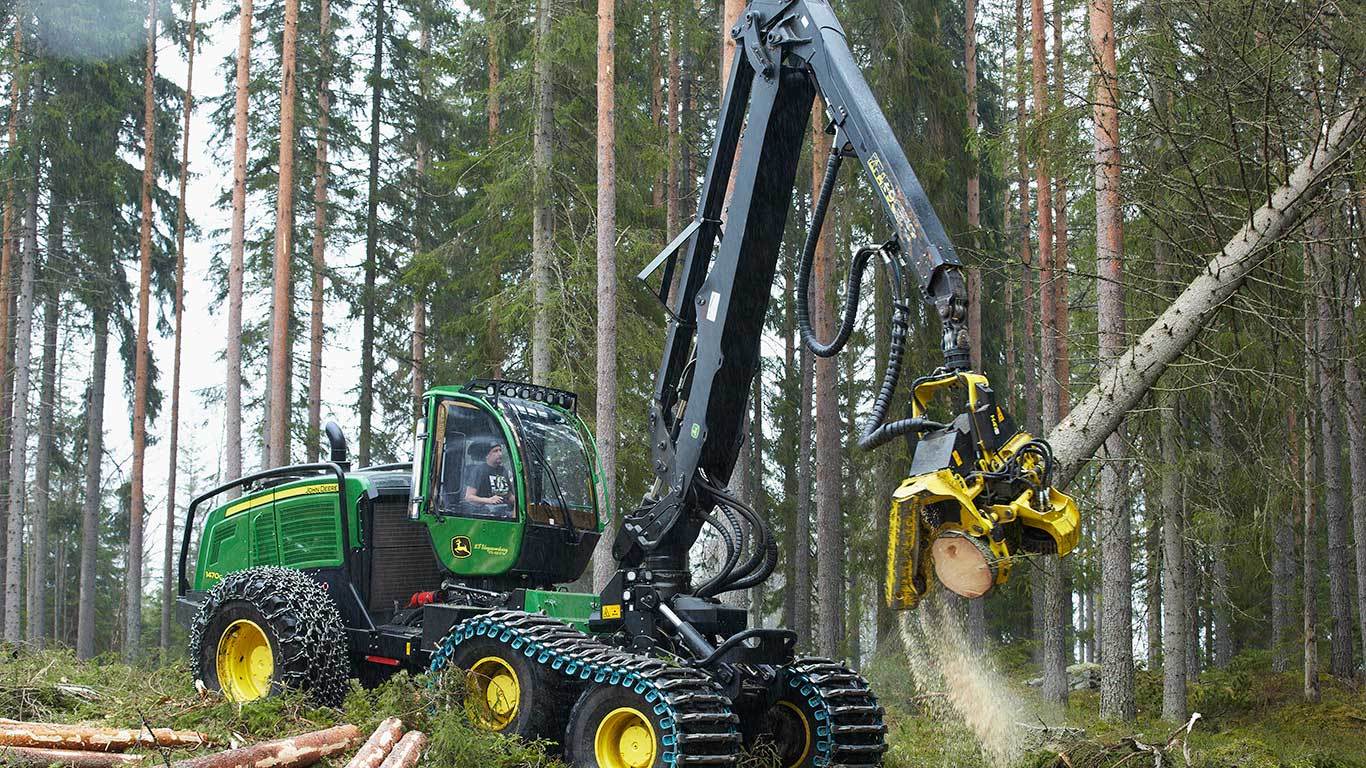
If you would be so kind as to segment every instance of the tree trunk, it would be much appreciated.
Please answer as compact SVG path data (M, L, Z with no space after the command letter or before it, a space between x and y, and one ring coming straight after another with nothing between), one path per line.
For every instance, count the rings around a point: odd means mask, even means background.
M293 207L296 80L296 53L298 30L299 0L285 0L281 61L279 160L274 251L273 293L270 346L271 350L270 403L271 416L268 430L269 466L278 467L290 464L291 380L291 346L290 323L293 313L292 273L294 212Z
M1163 583L1163 719L1183 723L1188 713L1186 695L1187 671L1186 599L1182 497L1177 466L1180 440L1176 410L1178 403L1175 393L1161 392L1159 399L1159 424L1163 471L1161 483L1161 494L1163 557L1162 561Z
M841 638L838 617L843 613L839 597L844 548L840 516L840 495L842 455L840 443L840 419L836 394L837 372L833 358L817 358L814 365L816 469L816 547L817 592L820 620L817 647L820 654L833 658L838 654ZM830 297L830 287L834 272L831 232L833 228L828 222L818 239L812 277L815 330L820 338L830 338L833 332L833 314ZM820 189L830 145L823 131L824 119L814 119L812 123L813 195Z
M0 462L7 468L6 453L9 437L9 410L2 405L8 403L8 384L13 371L7 367L11 356L10 341L11 335L9 309L11 302L12 268L14 241L15 174L6 174L4 207L0 235L0 392L6 396L0 396ZM7 129L7 147L15 147L17 142L17 128L19 116L23 112L21 76L10 76L10 110ZM4 574L8 547L8 509L5 477L0 472L0 574ZM12 50L11 74L20 72L23 59L23 25L15 23ZM2 624L6 605L4 590L0 587L0 624Z
M750 440L752 459L750 478L751 491L749 502L758 516L766 525L770 523L766 494L764 488L765 446L763 429L764 409L763 369L761 365L756 371L752 384L751 398L753 411L750 422ZM750 627L764 626L764 582L760 582L752 588L750 598Z
M1057 397L1056 408L1059 419L1067 415L1070 406L1069 311L1068 276L1068 181L1066 173L1062 172L1053 179L1054 187L1052 198L1053 208L1054 246L1052 257L1053 283L1055 358ZM1054 102L1059 113L1066 115L1063 46L1064 19L1062 3L1055 1L1052 7L1053 26ZM1094 634L1088 643L1095 643Z
M553 219L550 196L553 132L553 87L549 40L552 23L553 6L550 0L538 0L535 64L536 100L536 115L533 136L532 170L533 182L532 280L533 288L533 315L531 349L532 381L537 384L548 384L550 368L550 322L548 306L551 290L550 260L553 243Z
M321 409L322 359L324 335L324 284L326 273L326 245L328 230L328 151L331 102L330 83L333 49L330 0L319 0L319 39L321 62L318 77L318 115L316 127L316 151L314 185L314 217L311 249L312 263L310 302L308 411L304 461L312 461L319 454L321 438Z
M1145 585L1145 602L1147 638L1146 661L1149 672L1156 670L1161 657L1162 645L1162 568L1161 564L1162 542L1162 511L1159 504L1145 504L1146 529L1145 534L1146 576ZM1151 482L1145 482L1149 489L1144 493L1148 499L1158 498L1151 491Z
M1352 146L1366 121L1365 97L1359 94L1351 99L1351 107L1334 122L1323 141L1317 143L1310 155L1294 168L1287 181L1271 195L1269 202L1256 211L1202 271L1076 405L1070 415L1047 435L1055 454L1055 486L1065 487L1151 386L1206 325L1214 312L1239 290L1250 272L1270 255L1269 247L1297 222L1328 169Z
M801 377L799 401L799 416L797 490L795 531L793 537L793 550L795 578L795 616L794 629L797 633L799 646L813 650L815 641L811 629L812 588L810 542L811 538L813 453L812 447L814 435L813 411L814 367L812 353L799 341Z
M1303 494L1302 503L1304 516L1302 553L1303 557L1302 589L1303 625L1303 676L1304 696L1307 701L1316 703L1321 699L1318 677L1318 621L1319 557L1316 489L1318 485L1318 459L1320 455L1319 443L1315 435L1315 417L1317 410L1314 395L1319 378L1320 359L1317 353L1316 326L1315 314L1311 309L1312 295L1306 289L1303 337L1305 358L1304 375L1305 414L1302 435L1303 453L1303 474L1300 484ZM1306 248L1304 254L1304 272L1308 290L1314 269L1311 251Z
M399 741L405 730L402 721L396 717L390 717L381 722L366 741L346 765L346 768L378 768L384 761L386 756Z
M980 223L980 160L976 149L979 145L978 130L977 79L976 0L965 0L965 42L964 55L966 90L966 112L969 140L972 154L970 158L971 166L966 185L967 213L967 224L972 245L976 248ZM981 269L975 266L968 269L969 314L968 321L970 357L973 370L982 371Z
M1119 146L1118 88L1112 0L1091 0L1088 7L1092 56L1096 64L1094 76L1094 178L1096 197L1097 334L1100 366L1112 366L1122 350L1125 318L1123 287L1123 201L1120 187L1122 162ZM1103 615L1101 623L1100 651L1102 668L1100 712L1106 720L1130 721L1135 717L1132 623L1132 559L1130 515L1122 469L1125 461L1125 441L1119 428L1104 444L1098 503ZM1065 203L1059 206L1059 244L1065 243Z
M108 344L108 309L98 305L91 308L93 316L93 349L90 385L87 397L86 428L87 460L85 470L81 528L79 597L77 605L77 657L83 661L95 657L95 620L97 552L99 544L100 511L102 505L101 482L103 450L103 426Z
M1202 666L1200 647L1200 598L1201 576L1199 564L1200 559L1191 525L1194 517L1194 509L1185 505L1182 524L1183 540L1185 603L1186 615L1185 624L1186 638L1185 642L1186 654L1185 672L1188 686L1197 682ZM1183 476L1182 481L1183 488L1182 499L1186 498L1185 492L1187 484Z
M1040 149L1034 165L1036 202L1035 209L1038 225L1039 281L1040 321L1039 362L1042 378L1040 393L1042 400L1041 414L1042 430L1053 429L1057 421L1058 383L1056 372L1056 288L1053 282L1053 231L1051 181L1049 173L1049 141L1046 136L1050 126L1045 22L1043 0L1031 0L1031 16L1033 105L1030 124L1033 137Z
M681 168L680 141L682 129L680 123L681 97L680 90L682 77L680 48L684 45L680 28L681 0L669 0L668 47L666 118L666 146L667 158L666 181L666 240L675 236L682 226Z
M1343 359L1349 444L1349 460L1351 475L1351 488L1359 489L1366 485L1366 399L1359 364L1353 351L1349 350ZM1355 570L1359 619L1362 644L1362 658L1366 660L1366 497L1359 492L1351 493L1352 509L1353 535L1355 546ZM1340 306L1347 314L1355 297L1349 293L1346 300Z
M731 31L739 20L741 13L746 5L745 0L723 0L722 4L723 16L720 32L721 65L719 71L719 78L721 86L718 92L723 99L726 85L732 65L737 41L731 37ZM812 122L822 122L822 120L816 120Z
M1320 212L1310 218L1306 226L1308 246L1313 262L1313 284L1317 314L1318 401L1324 487L1324 520L1327 530L1327 569L1331 618L1330 671L1336 677L1345 680L1353 677L1353 635L1351 609L1351 571L1342 457L1343 435L1339 361L1342 354L1340 340L1332 255L1326 213Z
M242 476L242 327L246 194L246 170L248 143L248 121L253 0L241 0L238 47L236 63L232 213L230 229L230 264L228 272L228 324L226 350L225 435L224 479L235 479Z
M425 291L415 290L413 294L411 348L412 369L411 373L412 413L419 417L423 411L423 398L426 388L426 346L427 324ZM418 119L416 123L415 176L416 214L414 218L414 235L413 239L414 261L427 249L426 189L430 151L429 149L428 128L424 120ZM420 104L419 115L425 114L429 107L430 92L431 42L430 23L427 17L430 12L428 4L424 2L419 8L419 56L418 73Z
M1213 643L1213 666L1222 669L1227 667L1233 656L1231 604L1231 576L1228 555L1228 524L1220 504L1216 502L1209 510L1214 519L1215 528L1211 543L1211 570L1209 584L1211 608L1214 632ZM1218 452L1210 469L1210 480L1216 499L1228 498L1223 485L1224 479L1222 456L1230 454L1225 437L1223 407L1217 402L1210 402L1210 429L1209 438L1211 448Z
M616 245L615 79L615 0L598 0L597 95L597 324L596 432L604 487L604 508L607 512L605 532L599 541L594 564L595 590L602 591L615 572L616 564L611 555L613 534L616 528L615 502L616 498L617 422L617 306Z
M1034 280L1031 248L1030 221L1029 167L1026 151L1027 112L1026 108L1023 0L1015 0L1016 91L1016 138L1020 227L1021 294L1024 307L1022 341L1024 401L1024 419L1027 430L1036 434L1040 432L1035 361L1035 310L1037 298L1033 293ZM1041 652L1041 625L1034 636L1037 656ZM1033 613L1036 619L1041 617L1041 607L1037 606Z
M361 381L359 385L359 419L358 458L360 467L370 464L371 458L375 363L376 283L378 267L378 244L379 166L381 114L383 86L383 58L386 21L384 0L376 0L373 55L371 73L370 128L369 132L366 231L366 251L364 267L364 286L362 299Z
M29 180L31 185L26 201L23 246L20 251L20 281L15 303L14 342L14 392L11 419L9 462L9 491L6 547L4 637L7 642L17 644L23 639L22 622L24 604L22 600L24 513L26 509L28 418L31 372L32 313L36 263L38 256L37 232L38 200L40 189L41 154L35 133L30 152ZM41 69L31 85L35 94L41 93Z
M171 606L174 599L173 560L176 520L176 501L179 435L179 409L184 303L186 192L189 163L188 153L193 102L193 76L196 45L198 0L190 0L187 75L182 127L181 161L176 230L176 257L173 364L168 452L167 511L164 528L162 588L160 626L160 647L163 659L168 659L171 649Z
M125 631L123 655L130 662L139 659L141 652L141 619L144 492L147 405L149 397L150 314L151 242L153 220L152 193L155 182L155 166L154 162L156 106L154 89L156 72L157 0L149 0L147 48L144 83L144 162L142 180L137 339L135 351L134 405L133 416L133 447L127 564Z
M49 513L51 505L51 462L54 437L54 406L57 388L57 352L59 291L55 267L65 255L63 242L65 205L54 192L49 210L48 267L45 271L43 339L40 395L37 424L38 434L32 513L32 548L35 566L30 576L31 587L28 593L27 640L32 647L42 649L47 629L46 621L48 588L47 574ZM63 582L54 580L52 584L57 591L63 588Z
M1287 409L1287 465L1290 469L1290 478L1284 487L1292 490L1285 514L1276 515L1274 521L1272 591L1271 609L1272 613L1271 642L1273 672L1284 672L1289 669L1292 603L1292 592L1295 580L1294 555L1294 521L1300 514L1301 495L1294 490L1301 475L1298 418L1294 407Z
M488 91L486 102L488 129L488 146L491 150L497 146L501 113L499 90L501 78L501 54L500 31L502 23L496 1L489 0L486 19L488 55ZM486 323L486 344L489 351L492 378L501 379L503 375L502 356L499 327L499 317L496 308L490 308ZM495 255L491 269L494 275L501 275L499 259Z

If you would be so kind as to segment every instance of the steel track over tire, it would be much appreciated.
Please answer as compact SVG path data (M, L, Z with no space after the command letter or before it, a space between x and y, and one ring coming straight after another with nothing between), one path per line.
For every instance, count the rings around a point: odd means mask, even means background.
M192 675L209 689L223 692L228 698L243 701L294 690L305 691L314 702L327 706L340 706L348 688L351 669L345 632L337 609L324 586L298 570L266 565L228 574L212 589L191 623L189 649Z
M568 712L573 696L556 676L506 644L486 636L473 638L456 646L447 667L464 670L467 713L476 725L501 734L531 740L543 738L558 742L562 736Z
M843 664L825 658L801 657L785 669L787 681L777 702L765 714L758 740L776 750L781 768L816 768L828 766L880 766L886 750L884 712L863 678Z
M730 701L707 675L695 668L672 666L657 658L632 653L605 644L560 621L541 615L512 610L497 610L457 623L433 652L431 669L434 674L453 667L461 645L483 639L496 642L548 672L557 683L557 687L573 696L582 696L576 709L590 697L610 695L592 692L610 689L621 692L610 694L638 704L635 708L645 714L659 741L655 759L676 768L687 765L724 766L736 764L741 742ZM540 734L579 752L562 731L556 734ZM598 764L579 755L574 764L591 767ZM569 702L564 702L560 711L569 720Z

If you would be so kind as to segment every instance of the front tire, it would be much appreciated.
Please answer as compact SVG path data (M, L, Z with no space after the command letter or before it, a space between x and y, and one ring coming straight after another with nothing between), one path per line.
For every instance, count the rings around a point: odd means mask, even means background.
M314 702L327 706L339 706L348 688L350 666L345 631L336 607L323 585L298 570L268 566L247 569L227 575L212 589L190 626L190 657L194 678L233 701L248 701L290 690L305 691Z

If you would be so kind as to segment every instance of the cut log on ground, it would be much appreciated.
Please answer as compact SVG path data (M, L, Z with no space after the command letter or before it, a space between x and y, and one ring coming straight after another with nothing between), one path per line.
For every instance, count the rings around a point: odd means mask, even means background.
M389 754L382 764L381 768L412 768L416 765L427 742L425 735L419 731L408 731Z
M19 768L48 768L48 766L65 766L71 768L124 768L141 765L144 758L142 755L127 755L115 753L77 750L2 746L0 750L0 766Z
M1330 170L1356 143L1366 122L1366 94L1358 93L1327 133L1268 200L1129 349L1102 374L1099 381L1048 436L1056 461L1053 484L1064 488L1170 365L1202 331L1216 311L1240 289L1249 274L1273 252L1268 248L1290 230L1303 214Z
M302 768L316 763L325 757L348 751L360 742L360 733L354 725L347 724L283 739L180 761L173 764L173 768Z
M0 746L87 750L105 752L122 752L134 746L189 747L211 746L214 742L204 733L158 728L153 730L130 728L108 728L0 719Z
M347 764L346 768L378 768L384 761L386 757L398 742L403 733L402 722L397 718L389 718L383 721L351 760Z

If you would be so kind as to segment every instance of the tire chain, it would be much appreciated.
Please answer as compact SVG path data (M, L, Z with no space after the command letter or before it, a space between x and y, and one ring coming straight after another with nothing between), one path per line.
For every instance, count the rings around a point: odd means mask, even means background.
M226 602L245 601L262 613L279 644L279 653L283 664L277 675L285 687L306 692L315 701L326 706L340 706L349 687L351 668L345 630L336 606L324 586L301 571L277 566L260 566L229 574L213 587L192 623L189 646L192 672L196 680L205 680L205 670L201 669L203 633L213 614Z
M886 728L883 719L884 712L864 678L843 664L829 659L814 657L799 657L789 668L787 685L805 700L815 713L817 721L815 737L815 764L825 766L881 766L881 758L887 747L885 742Z
M556 672L565 690L591 683L618 685L634 690L652 704L667 733L662 739L666 751L663 759L670 765L735 765L742 743L736 727L738 719L719 687L703 672L687 667L673 666L659 659L626 651L605 644L564 623L546 616L513 610L497 610L457 623L433 651L430 671L435 674L445 669L459 643L474 637L487 637L502 642L542 667Z

